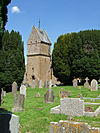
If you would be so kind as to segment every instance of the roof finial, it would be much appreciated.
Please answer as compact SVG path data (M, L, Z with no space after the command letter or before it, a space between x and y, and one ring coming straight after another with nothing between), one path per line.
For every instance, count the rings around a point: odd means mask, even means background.
M40 28L40 18L39 20L39 30Z

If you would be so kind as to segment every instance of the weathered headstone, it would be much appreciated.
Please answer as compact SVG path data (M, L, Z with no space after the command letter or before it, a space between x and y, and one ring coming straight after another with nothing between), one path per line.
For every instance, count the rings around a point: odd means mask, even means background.
M92 127L89 125L88 124L88 123L79 122L71 121L66 120L66 121L61 120L58 122L50 122L50 133L100 133L100 128Z
M16 82L13 82L12 87L12 93L13 95L17 94L17 89L18 87Z
M50 103L54 102L54 97L55 99L54 94L54 93L52 89L51 90L51 85L49 85L49 88L44 96L44 102L46 103Z
M24 95L20 94L16 94L14 97L14 108L12 108L12 112L17 112L25 110L24 109Z
M98 84L97 80L93 79L91 82L91 91L98 91Z
M48 88L48 82L47 79L44 83L44 88Z
M59 93L59 97L62 98L66 98L71 96L71 91L60 91Z
M73 82L73 87L77 87L77 79L75 79L71 82Z
M35 88L35 80L32 81L32 86L30 87Z
M6 96L6 91L4 91L4 96Z
M1 105L3 103L4 91L2 87L1 92Z
M88 80L89 80L88 77L85 78L86 82L84 84L85 89L86 88L90 88L90 86Z
M52 88L52 80L50 80L49 83L49 88Z
M19 123L19 116L13 115L15 114L7 113L1 113L0 116L0 133L18 133Z
M42 88L42 82L43 81L39 80L39 88Z
M40 92L36 93L36 98L40 98L40 93L38 93Z
M25 99L26 97L26 86L25 85L21 85L20 90L20 94L24 95Z

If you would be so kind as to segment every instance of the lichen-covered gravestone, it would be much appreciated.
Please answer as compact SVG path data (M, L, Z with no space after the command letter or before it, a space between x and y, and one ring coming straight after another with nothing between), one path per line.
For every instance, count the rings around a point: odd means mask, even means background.
M62 98L66 98L71 96L71 91L60 91L59 93L59 97Z
M91 91L98 91L98 84L97 80L93 79L91 82Z
M14 108L12 108L12 112L17 112L25 110L24 109L24 95L20 94L16 94L15 96L14 94Z
M89 80L88 77L85 78L86 82L84 83L84 87L89 89L90 87L88 80Z
M17 94L17 89L18 87L16 82L13 82L12 87L12 93L13 95Z
M77 79L75 79L71 82L73 82L73 87L77 87Z
M21 85L20 90L20 94L24 95L25 99L26 97L26 86L25 85Z

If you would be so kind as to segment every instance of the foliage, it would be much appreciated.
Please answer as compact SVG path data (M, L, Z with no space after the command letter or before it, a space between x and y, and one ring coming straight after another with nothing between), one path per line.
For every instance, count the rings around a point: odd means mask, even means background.
M8 31L5 31L3 36L2 39L2 44L3 44L2 48L2 52L0 54L0 61L1 59L0 66L0 87L3 87L6 91L10 91L11 87L11 84L15 81L20 85L23 79L25 69L24 52L23 44L21 34L20 36L19 32L15 32L12 30L10 34Z
M60 92L62 87L65 89L63 90L71 91L71 98L75 97L76 99L78 95L79 94L83 94L81 95L93 98L96 97L100 94L100 90L99 88L98 92L92 92L86 88L82 87L84 86L80 87L83 88L80 90L71 86L61 86L57 87L54 87L52 88L54 92L55 98L55 102L54 104L46 103L42 102L44 101L44 94L45 94L47 90L46 88L41 88L43 89L38 88L38 87L34 89L30 88L27 88L27 92L25 101L24 106L24 110L23 112L19 112L13 113L18 116L19 116L19 132L22 133L30 132L31 133L49 133L49 128L50 122L57 122L61 120L66 120L67 118L67 116L59 114L50 114L50 109L54 107L59 105L60 103L59 94L59 90ZM79 120L80 120L83 122L87 122L94 127L95 126L100 127L100 115L96 116L98 117L90 117L86 116L78 117L74 117L74 121ZM4 102L1 107L2 109L3 107L6 111L7 112L11 112L12 108L13 108L14 98L11 94L12 93L7 93L7 95L8 96L4 97ZM35 95L39 92L40 94L40 98L36 98ZM93 122L95 121L96 123Z
M100 30L89 30L87 31L81 31L78 33L74 33L62 35L63 36L58 37L57 41L54 45L53 56L53 64L54 74L62 83L67 84L68 84L68 80L69 78L71 82L74 77L79 78L79 77L83 79L86 77L89 77L90 80L94 78L98 80L100 76ZM70 35L70 40L69 38ZM65 41L66 40L68 41Z

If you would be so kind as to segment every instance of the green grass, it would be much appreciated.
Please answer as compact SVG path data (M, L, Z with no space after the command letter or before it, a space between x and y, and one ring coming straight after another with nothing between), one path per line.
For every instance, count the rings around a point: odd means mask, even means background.
M25 101L24 107L24 111L22 112L17 112L13 114L20 116L19 117L19 121L20 125L19 127L20 133L27 133L25 132L34 133L49 133L49 128L50 122L56 122L60 120L66 120L67 118L67 116L59 114L50 114L50 110L51 108L56 106L60 104L59 91L61 91L61 88L65 88L63 89L66 90L71 91L71 97L76 98L78 97L78 94L82 94L85 97L89 97L93 98L99 96L100 92L100 88L98 91L99 92L91 92L91 91L87 89L82 86L81 85L82 89L80 90L71 86L63 86L59 87L54 87L52 88L54 92L55 96L55 103L44 103L44 94L46 93L47 89L41 88L43 89L39 89L37 86L35 89L29 88L27 88L27 95ZM14 102L14 98L10 92L5 98L4 96L4 102L1 107L1 108L5 108L5 112L11 112L11 111L13 107ZM100 115L96 116L98 117L85 117L87 116L79 117L74 117L73 119L78 121L79 120L84 121L82 122L88 121L88 122L90 125L100 127L98 122L100 122ZM37 92L39 92L41 96L40 98L36 98L35 96ZM96 123L92 122L94 121L98 123Z

